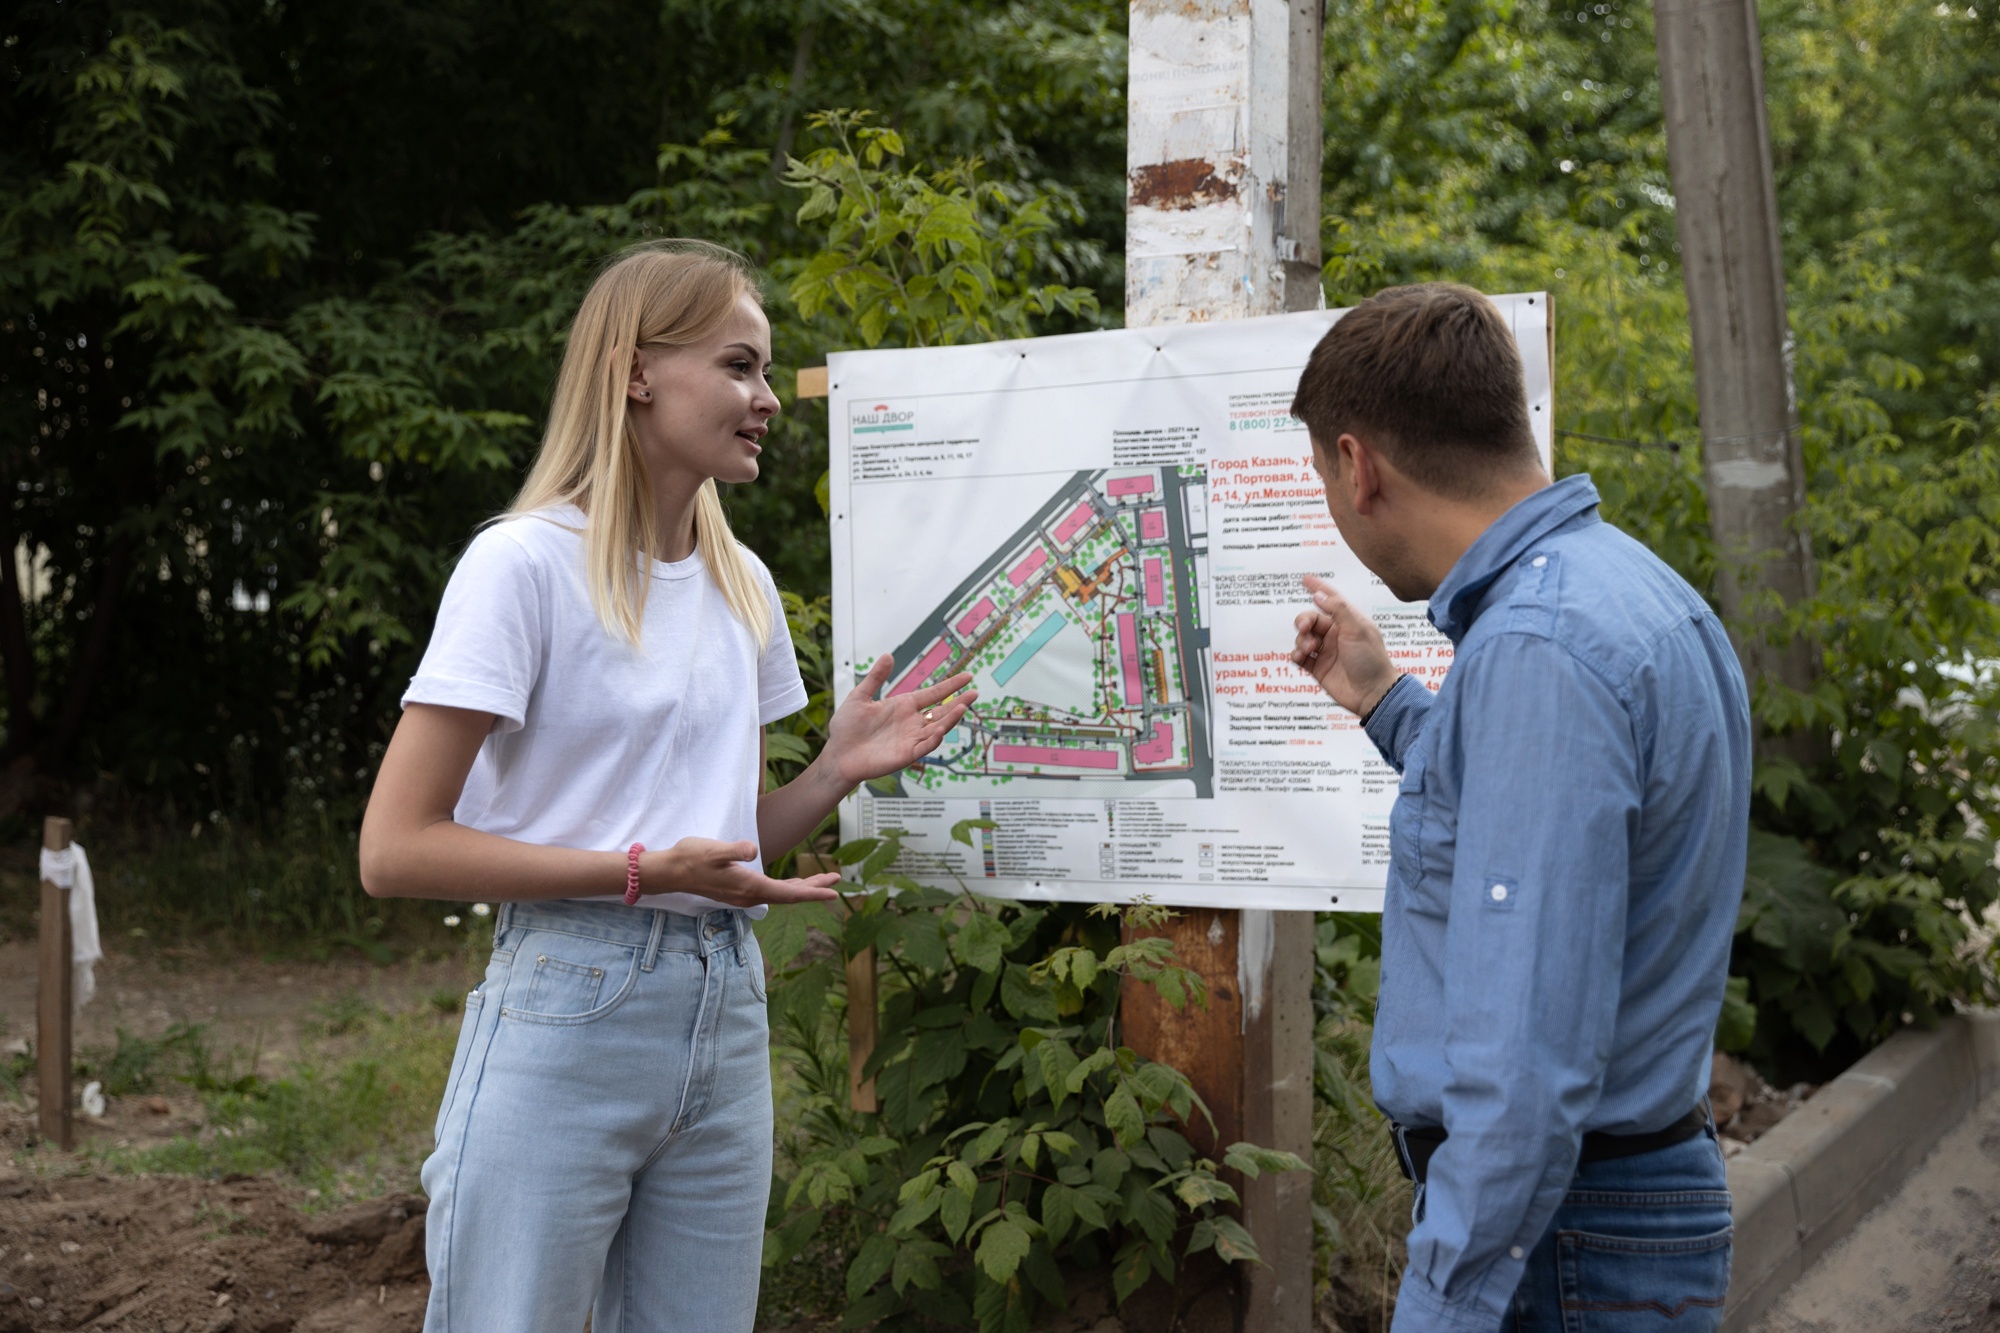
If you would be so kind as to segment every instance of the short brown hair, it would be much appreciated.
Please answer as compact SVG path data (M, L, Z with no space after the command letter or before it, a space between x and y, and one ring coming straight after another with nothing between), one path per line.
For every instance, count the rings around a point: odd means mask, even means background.
M1306 425L1315 442L1328 450L1342 433L1364 434L1402 474L1432 493L1460 499L1476 497L1492 479L1537 462L1518 347L1498 309L1482 293L1458 284L1438 282L1388 288L1368 298L1344 315L1318 343L1303 371L1291 410Z

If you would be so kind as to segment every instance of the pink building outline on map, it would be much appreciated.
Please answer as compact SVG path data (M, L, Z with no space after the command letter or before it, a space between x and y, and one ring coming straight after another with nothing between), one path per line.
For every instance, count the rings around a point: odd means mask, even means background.
M1006 745L996 744L991 751L995 762L1095 769L1116 769L1119 765L1118 755L1113 751L1092 749L1069 749L1046 746Z
M1139 655L1135 614L1124 613L1117 616L1117 630L1122 677L1124 702L1129 706L1138 707L1143 701L1139 667Z
M1155 721L1148 737L1133 748L1134 759L1137 764L1157 764L1174 758L1173 724L1163 721Z
M957 622L956 629L962 635L968 635L994 611L995 607L990 597L983 597L973 608Z
M1153 541L1165 538L1166 530L1164 512L1157 508L1143 510L1139 516L1141 536L1143 540Z
M890 698L918 689L947 658L952 650L952 645L946 640L940 639L901 680L889 693Z
M1154 491L1154 479L1150 476L1132 476L1112 479L1107 486L1107 494L1113 498L1133 495L1148 495Z
M1048 562L1048 553L1038 545L1028 556L1015 566L1009 575L1010 584L1018 588L1043 567Z
M1076 507L1052 533L1058 544L1066 544L1094 518L1095 512L1087 500L1079 503Z
M1159 557L1149 557L1144 562L1145 603L1151 607L1161 607L1164 603L1164 586L1162 562Z

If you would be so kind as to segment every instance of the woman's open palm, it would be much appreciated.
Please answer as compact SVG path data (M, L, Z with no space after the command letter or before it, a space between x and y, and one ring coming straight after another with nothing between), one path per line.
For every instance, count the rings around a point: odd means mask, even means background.
M843 781L854 785L904 769L934 750L977 698L977 692L967 690L973 676L964 672L925 688L882 699L875 698L894 672L894 658L884 653L838 708L828 724L827 752Z

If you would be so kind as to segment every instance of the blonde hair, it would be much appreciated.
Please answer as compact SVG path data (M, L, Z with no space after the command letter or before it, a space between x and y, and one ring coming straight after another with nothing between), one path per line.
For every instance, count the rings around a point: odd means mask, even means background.
M663 536L642 456L628 416L627 389L635 350L644 346L685 347L711 336L744 296L763 304L749 263L734 252L704 242L674 239L636 245L612 259L587 292L572 324L538 456L508 515L519 515L561 504L575 504L590 516L585 532L586 580L593 607L606 630L637 644L648 594L652 553L661 549ZM746 550L733 536L713 478L700 487L693 510L696 548L733 614L749 629L762 652L771 634L771 606Z

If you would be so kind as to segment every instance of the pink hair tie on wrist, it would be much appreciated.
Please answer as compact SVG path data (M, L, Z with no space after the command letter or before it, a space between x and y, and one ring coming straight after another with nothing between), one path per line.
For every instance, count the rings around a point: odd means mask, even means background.
M643 843L634 842L628 850L628 865L624 895L624 901L627 906L635 906L641 896L639 862L639 857L646 849Z

